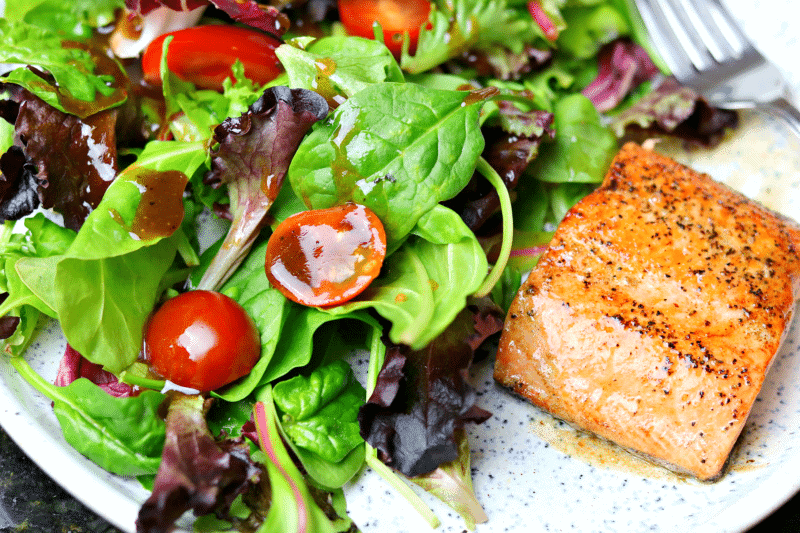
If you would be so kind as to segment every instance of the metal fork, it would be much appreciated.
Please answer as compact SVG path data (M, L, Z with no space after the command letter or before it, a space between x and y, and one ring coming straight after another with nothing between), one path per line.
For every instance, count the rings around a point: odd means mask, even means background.
M715 106L728 109L758 108L784 120L794 133L800 138L800 112L790 103L787 85L779 70L755 49L720 0L634 0L654 46L679 82L695 90Z

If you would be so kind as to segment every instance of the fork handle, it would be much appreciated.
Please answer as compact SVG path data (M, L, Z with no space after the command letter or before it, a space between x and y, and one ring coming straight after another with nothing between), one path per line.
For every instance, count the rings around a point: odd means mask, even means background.
M800 112L786 97L780 97L770 102L763 108L777 118L783 120L789 127L796 136L800 139Z

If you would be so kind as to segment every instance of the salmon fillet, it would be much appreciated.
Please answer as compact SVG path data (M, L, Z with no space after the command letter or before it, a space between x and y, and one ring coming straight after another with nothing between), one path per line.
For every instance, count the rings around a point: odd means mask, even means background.
M498 348L494 379L541 408L574 425L648 457L672 469L707 481L719 478L788 328L800 287L800 227L725 186L670 159L628 143L616 157L600 188L580 201L561 222L546 252L520 289L510 309Z

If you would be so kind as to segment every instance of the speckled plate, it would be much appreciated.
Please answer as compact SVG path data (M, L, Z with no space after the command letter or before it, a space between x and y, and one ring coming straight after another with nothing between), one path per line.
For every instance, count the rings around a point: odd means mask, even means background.
M490 520L478 526L478 533L509 531L562 531L743 532L792 497L800 488L800 366L800 318L798 314L771 369L733 455L729 472L718 483L706 484L682 478L632 456L610 444L574 430L498 387L491 378L492 360L475 367L473 379L480 392L480 405L494 413L486 423L470 428L474 489ZM132 532L139 507L149 494L134 480L111 476L66 445L48 400L32 390L0 356L0 425L46 472L81 501L121 529ZM663 143L657 148L725 182L778 211L800 220L800 143L780 124L756 113L743 113L743 127L716 150L686 152L676 143ZM426 531L429 527L377 476L368 470L346 488L348 512L365 533ZM800 46L790 22L776 14L791 12L791 0L763 2L730 2L736 16L747 19L746 28L765 53L783 67L792 86L800 89ZM52 379L65 345L57 324L49 324L40 334L26 356L45 379ZM434 498L418 490L442 521L441 533L460 533L466 529L462 519Z

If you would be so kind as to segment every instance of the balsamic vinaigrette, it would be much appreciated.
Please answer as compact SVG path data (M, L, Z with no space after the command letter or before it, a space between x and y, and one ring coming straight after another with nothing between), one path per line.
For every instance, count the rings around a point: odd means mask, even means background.
M176 231L183 220L184 210L182 199L184 190L189 179L182 171L157 171L142 167L135 166L126 170L126 179L134 183L142 192L142 196L131 224L127 229L131 236L139 240L148 240L160 237L167 237ZM115 214L115 218L124 225L119 214Z

